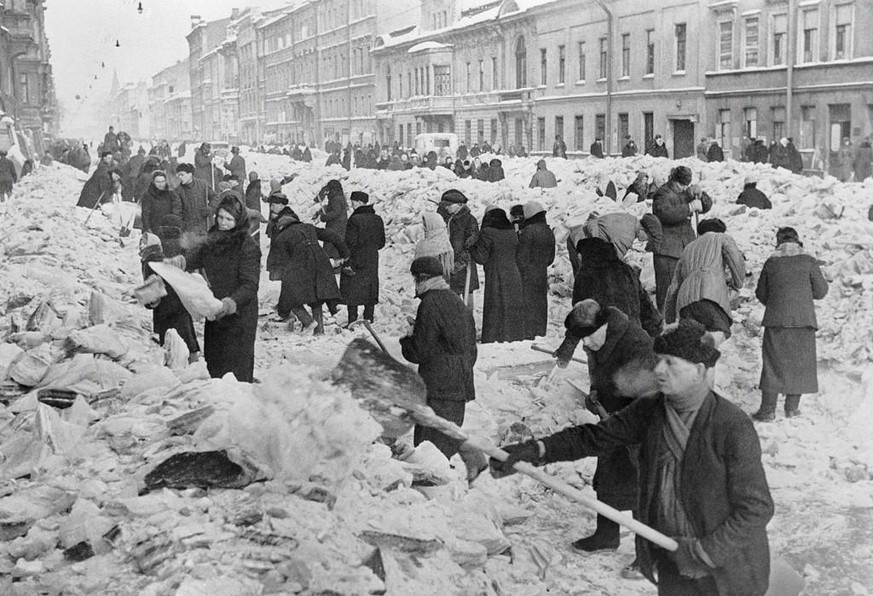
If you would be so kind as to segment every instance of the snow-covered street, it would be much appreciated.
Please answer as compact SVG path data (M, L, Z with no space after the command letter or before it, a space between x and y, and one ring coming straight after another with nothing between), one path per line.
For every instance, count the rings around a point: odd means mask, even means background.
M623 531L619 553L579 554L569 544L594 528L594 514L520 475L497 482L486 471L469 488L458 456L448 465L436 449L419 448L411 458L401 462L377 439L380 429L346 392L324 380L353 337L370 338L365 328L344 329L344 308L322 337L304 336L271 319L280 287L262 271L254 385L209 379L203 363L169 369L163 351L151 337L151 313L134 300L133 289L142 283L138 230L123 238L117 233L124 217L110 204L94 214L74 206L85 177L80 171L58 164L41 168L17 184L11 201L0 204L0 399L0 594L472 594L517 595L572 594L656 594L649 582L624 580L618 573L635 557L631 533ZM776 513L768 528L771 550L804 575L807 594L873 594L873 225L866 216L873 199L873 179L850 184L740 162L708 163L687 159L701 188L714 199L711 216L721 218L745 255L749 272L716 375L717 390L749 413L758 407L763 307L754 297L754 286L779 226L795 226L808 252L820 260L831 291L817 304L820 394L803 396L802 417L756 424ZM488 204L505 208L532 200L543 203L557 238L559 256L550 270L550 333L535 344L555 348L561 341L572 290L572 274L565 243L569 226L624 207L594 192L612 180L622 193L641 170L660 183L678 162L646 157L626 159L546 160L560 182L554 189L528 189L536 158L503 158L506 180L495 183L459 179L443 168L393 172L323 166L324 154L317 151L313 164L294 163L288 157L243 151L249 167L264 180L295 175L282 189L305 222L317 208L313 197L330 178L340 179L346 193L362 189L385 221L388 244L381 254L381 297L373 326L401 361L398 341L417 305L409 269L424 212L433 210L445 189L461 189L479 221ZM476 368L477 399L468 406L464 429L498 443L545 435L571 424L594 421L567 380L587 387L587 368L575 362L545 383L555 361L526 342L481 345ZM255 480L240 488L161 488L143 493L147 474L175 453L225 450L234 463L245 459ZM546 471L591 494L594 459L546 467ZM755 175L774 207L767 212L734 204L747 175ZM651 255L638 243L631 255L649 292L655 287ZM37 398L46 387L73 391L73 407L58 409ZM638 217L652 209L648 203L627 206ZM270 241L261 233L263 255Z

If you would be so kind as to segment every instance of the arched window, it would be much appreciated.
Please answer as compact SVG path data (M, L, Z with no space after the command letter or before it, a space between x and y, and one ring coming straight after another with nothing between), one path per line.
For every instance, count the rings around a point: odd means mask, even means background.
M527 86L526 76L527 72L527 58L525 41L524 37L519 37L516 46L515 54L516 60L516 84L517 88L523 88Z

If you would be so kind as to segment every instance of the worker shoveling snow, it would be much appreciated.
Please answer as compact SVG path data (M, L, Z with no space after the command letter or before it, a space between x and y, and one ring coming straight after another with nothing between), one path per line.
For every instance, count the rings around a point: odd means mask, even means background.
M349 341L366 331L333 329L323 338L300 337L263 318L259 324L255 385L208 378L202 363L185 366L185 357L169 357L150 339L150 313L134 301L133 290L143 282L134 233L123 247L118 222L98 213L83 227L88 210L72 207L81 185L70 167L43 168L21 181L0 225L2 330L7 342L0 350L2 445L0 584L4 593L31 591L82 593L382 593L655 593L653 585L621 579L618 572L634 555L627 539L616 553L574 554L568 543L593 521L591 513L525 479L496 483L485 473L469 488L460 458L446 459L426 442L402 461L377 439L381 428L347 390L325 381ZM701 186L714 200L712 215L722 218L745 256L754 281L772 248L773 232L782 224L797 227L833 287L818 308L822 393L808 398L804 418L759 428L766 472L778 510L769 528L771 547L805 575L809 590L817 593L856 592L873 581L860 562L869 558L872 461L855 418L871 411L859 384L870 365L873 260L866 209L873 200L873 186L801 177L760 165L688 162ZM560 184L554 189L527 189L536 159L504 159L505 181L493 183L456 179L446 171L378 172L293 164L285 157L249 153L249 166L265 179L297 174L283 189L303 219L318 207L312 200L330 178L341 179L347 191L364 189L385 221L388 245L382 253L382 296L374 322L392 354L416 304L408 271L424 212L433 211L443 190L459 188L479 220L487 204L508 207L534 199L542 203L558 237L558 259L550 271L550 332L537 343L558 347L573 277L563 240L574 223L621 207L594 192L612 180L621 192L643 170L662 182L675 162L653 159L548 161ZM482 345L476 367L477 400L470 403L464 430L500 444L541 435L592 419L565 378L585 386L586 367L576 362L542 385L555 361L520 343ZM756 404L762 310L747 282L717 376L727 397L750 411ZM737 206L734 200L751 174L774 203L771 212ZM586 493L594 466L587 460L545 469ZM222 476L186 476L189 453ZM71 391L71 399L46 403L38 398L40 389ZM262 310L275 306L276 284L261 283ZM849 560L831 562L834 543L854 544ZM637 246L629 259L650 271L651 259ZM642 202L629 208L638 218L649 208ZM229 480L235 488L206 488Z

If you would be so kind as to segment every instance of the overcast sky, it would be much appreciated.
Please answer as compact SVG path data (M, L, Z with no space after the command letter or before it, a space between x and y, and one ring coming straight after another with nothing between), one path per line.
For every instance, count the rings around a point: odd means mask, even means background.
M137 12L138 0L46 0L46 28L52 53L52 63L58 99L67 112L74 112L79 104L76 95L90 102L107 94L111 84L113 69L117 70L121 84L148 78L160 70L187 56L188 51L185 36L190 30L190 15L200 15L208 20L229 17L232 8L253 5L268 9L287 4L289 0L142 0L143 14ZM121 47L114 47L117 39Z

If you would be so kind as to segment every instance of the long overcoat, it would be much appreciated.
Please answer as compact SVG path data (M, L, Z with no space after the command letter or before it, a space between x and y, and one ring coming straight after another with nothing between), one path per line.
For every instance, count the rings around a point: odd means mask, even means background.
M376 304L379 300L379 252L386 244L383 218L376 214L372 205L363 205L355 210L349 218L346 229L345 241L350 254L349 263L353 276L347 270L340 275L340 289L343 303L352 306Z
M549 287L547 269L555 261L556 241L553 232L546 222L546 212L541 212L525 220L520 230L516 261L521 276L524 301L525 327L526 338L530 339L546 335L548 323L548 295Z

